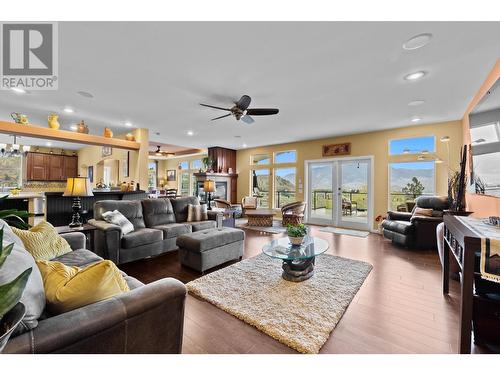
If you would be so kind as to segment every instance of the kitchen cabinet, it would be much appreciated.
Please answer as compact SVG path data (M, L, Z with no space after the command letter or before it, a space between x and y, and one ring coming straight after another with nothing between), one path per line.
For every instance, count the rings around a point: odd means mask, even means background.
M77 156L57 155L32 152L29 152L27 156L27 171L26 176L28 181L64 181L69 177L77 177L78 173L78 160Z

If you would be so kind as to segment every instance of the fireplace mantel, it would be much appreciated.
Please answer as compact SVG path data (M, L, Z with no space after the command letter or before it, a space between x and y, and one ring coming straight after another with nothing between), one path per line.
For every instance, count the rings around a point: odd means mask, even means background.
M223 173L207 172L200 172L198 173L194 173L194 176L198 178L199 177L209 178L214 177L227 177L229 178L234 177L238 178L238 174L232 173L231 174L227 173Z

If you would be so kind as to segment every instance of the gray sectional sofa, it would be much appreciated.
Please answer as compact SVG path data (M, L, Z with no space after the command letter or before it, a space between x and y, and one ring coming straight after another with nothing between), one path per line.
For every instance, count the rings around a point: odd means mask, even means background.
M209 220L196 222L187 222L189 204L199 204L198 198L193 197L149 199L134 201L100 201L95 203L94 210L94 219L89 220L89 224L99 228L95 231L94 242L94 247L101 257L112 260L116 264L121 264L144 258L161 254L170 251L178 249L176 242L178 236L198 231L216 228L217 212L208 211ZM119 210L134 226L134 232L123 235L120 227L103 220L102 215L105 211Z
M58 315L50 315L45 309L45 295L42 278L33 258L26 250L21 240L15 235L7 224L0 219L0 227L4 226L4 242L16 244L0 272L0 284L4 283L25 269L32 267L33 271L29 279L21 300L27 308L27 313L20 326L24 331L10 338L2 353L67 353L72 354L95 353L180 353L182 349L183 326L186 289L183 283L172 278L165 278L146 285L134 278L122 273L131 290L123 294ZM103 259L85 248L86 237L81 233L70 233L63 236L74 250L55 259L67 265L83 267Z

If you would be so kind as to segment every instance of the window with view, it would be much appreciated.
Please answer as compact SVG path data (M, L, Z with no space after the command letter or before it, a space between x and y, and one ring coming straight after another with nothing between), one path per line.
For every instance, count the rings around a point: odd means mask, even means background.
M21 173L22 157L2 157L0 160L0 186L6 188L12 188L21 186L22 183L21 178Z
M292 151L288 151L276 152L274 155L274 162L277 163L295 163L296 161L296 151L290 150Z
M389 145L389 154L391 155L414 154L418 154L424 151L435 152L435 136L424 136L422 137L409 138L390 140Z
M251 171L252 191L252 195L258 198L259 207L265 208L269 208L269 185L270 169L260 169Z
M155 189L157 186L157 163L155 162L150 162L148 166L148 188L153 189Z
M270 164L271 159L269 154L257 154L256 155L252 155L251 163L254 165L266 165Z
M202 163L201 159L196 159L191 162L191 169L198 170L202 168Z
M409 202L414 202L416 198L422 195L435 195L435 162L402 162L400 163L390 163L390 175L389 177L390 183L389 187L390 191L389 198L390 196L389 207L390 210L407 210Z
M278 168L274 170L274 204L275 208L280 208L285 205L289 203L295 202L296 178L296 168Z

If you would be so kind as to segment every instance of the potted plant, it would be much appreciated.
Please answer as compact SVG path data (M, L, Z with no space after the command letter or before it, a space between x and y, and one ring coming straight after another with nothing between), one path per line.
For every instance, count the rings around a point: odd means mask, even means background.
M303 224L294 225L290 223L287 227L287 234L292 245L301 245L304 239L304 238L307 234L307 227Z
M32 270L31 266L18 276L8 283L0 286L0 351L1 353L11 335L23 318L26 312L25 307L20 301L22 295ZM0 230L0 268L1 268L12 251L14 244L12 243L3 248L3 226Z
M206 172L210 171L210 170L213 166L214 161L212 157L208 156L202 158L202 163Z

